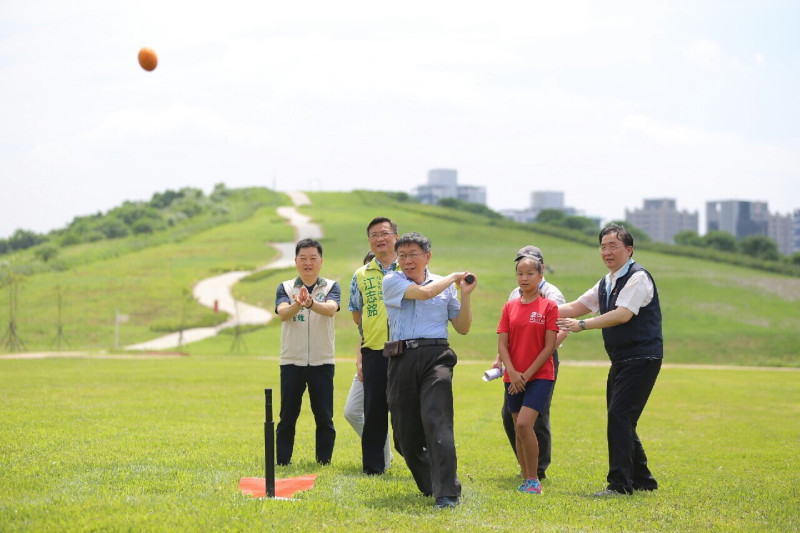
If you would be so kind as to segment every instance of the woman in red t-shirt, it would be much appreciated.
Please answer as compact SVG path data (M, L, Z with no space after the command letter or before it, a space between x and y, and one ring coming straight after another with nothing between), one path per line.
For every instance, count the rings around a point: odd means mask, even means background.
M536 257L524 257L516 262L516 278L522 294L520 298L508 301L504 306L498 328L498 352L506 370L504 377L508 405L515 423L517 456L525 480L518 490L525 493L542 494L537 472L539 449L533 426L540 412L545 406L554 384L554 368L552 358L556 343L558 310L556 303L539 295L539 286L542 280L542 266Z

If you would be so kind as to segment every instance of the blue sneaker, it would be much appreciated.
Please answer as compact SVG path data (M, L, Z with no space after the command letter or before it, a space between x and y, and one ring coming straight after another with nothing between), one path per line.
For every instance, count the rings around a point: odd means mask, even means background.
M441 509L454 508L461 503L458 497L454 498L446 497L437 497L435 500L435 509Z
M517 490L524 493L533 494L542 494L542 488L540 483L538 479L534 478L529 478L524 481L518 488Z

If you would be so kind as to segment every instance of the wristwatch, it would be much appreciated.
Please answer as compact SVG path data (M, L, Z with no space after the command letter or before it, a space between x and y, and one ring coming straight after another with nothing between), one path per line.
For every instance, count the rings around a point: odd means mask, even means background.
M586 329L585 325L585 321L584 320L580 320L579 323L580 330L582 331Z

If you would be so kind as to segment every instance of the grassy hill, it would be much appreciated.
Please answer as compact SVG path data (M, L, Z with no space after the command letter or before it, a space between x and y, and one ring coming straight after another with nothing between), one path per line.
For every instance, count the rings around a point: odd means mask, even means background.
M229 269L253 269L269 262L276 253L267 243L293 240L293 231L275 211L277 203L290 204L287 197L262 191L273 200L262 202L249 218L213 227L181 239L136 247L104 242L83 245L73 252L88 259L64 270L30 274L18 287L17 332L28 350L54 349L59 322L57 296L62 291L62 348L98 350L113 347L115 311L131 316L119 331L120 346L148 340L182 323L188 326L219 322L222 318L190 301L191 287L199 280ZM595 247L529 231L525 227L458 210L399 201L389 194L360 191L349 193L310 193L312 205L299 210L321 225L325 234L323 275L338 280L342 286L343 310L337 316L337 354L351 356L357 344L357 333L346 307L350 277L368 248L364 225L375 216L389 216L398 223L400 232L419 231L433 240L432 271L443 274L458 270L471 270L479 275L479 287L474 296L474 321L471 333L465 338L451 332L455 349L461 358L492 360L496 352L496 327L502 305L515 283L513 264L515 250L526 244L539 245L551 270L546 278L559 287L568 299L575 299L606 272ZM653 274L661 296L667 361L671 362L800 366L800 312L800 279L741 267L641 250L633 255ZM237 297L271 310L277 283L295 274L293 269L254 276L234 287ZM598 331L571 335L560 353L567 360L602 360L606 359ZM247 333L238 348L253 354L276 355L279 349L280 325L275 320L267 326ZM223 335L183 348L191 354L230 354L234 337ZM0 333L5 333L9 322L9 287L0 290ZM117 256L107 251L111 246L123 248Z
M638 427L660 490L624 498L598 499L588 495L602 487L607 465L604 390L606 369L592 365L562 365L552 410L554 451L543 498L516 493L519 469L505 439L499 416L503 386L479 378L495 351L495 330L500 308L514 284L513 254L522 244L539 244L553 270L548 276L570 298L575 298L605 273L595 246L538 234L517 225L451 209L403 203L384 193L312 193L313 205L301 209L324 227L324 275L342 282L345 302L350 278L367 248L364 224L376 215L388 215L399 222L401 232L416 230L431 236L434 248L432 271L473 270L480 276L471 334L452 337L460 360L454 381L455 429L464 504L451 512L434 512L431 499L420 496L402 459L395 453L394 465L381 478L361 475L361 446L341 414L352 378L356 330L346 309L337 315L337 349L341 362L334 378L336 445L332 464L321 468L314 461L313 417L306 401L298 425L293 465L276 468L278 478L318 473L316 487L291 501L255 500L238 493L239 478L263 475L264 387L278 391L279 322L245 333L235 351L231 334L184 347L193 357L91 355L83 358L0 359L0 522L2 530L235 530L515 530L535 527L546 530L649 531L798 530L800 467L795 449L800 433L797 370L664 367ZM194 282L227 270L253 269L270 261L275 253L267 242L293 240L294 232L274 210L289 199L268 190L244 193L240 207L251 214L219 224L184 227L179 231L62 248L62 268L52 269L21 253L13 259L29 269L18 289L18 333L29 350L52 349L57 328L57 287L63 296L62 327L70 349L101 350L113 346L115 309L132 317L120 330L120 345L151 339L182 320L188 325L218 322L221 318L190 300ZM662 298L668 362L798 365L799 279L654 252L635 253L655 276ZM242 299L272 309L276 284L295 273L291 270L254 275L234 288ZM606 360L598 331L572 335L561 352L564 359ZM0 334L8 323L9 287L0 288Z

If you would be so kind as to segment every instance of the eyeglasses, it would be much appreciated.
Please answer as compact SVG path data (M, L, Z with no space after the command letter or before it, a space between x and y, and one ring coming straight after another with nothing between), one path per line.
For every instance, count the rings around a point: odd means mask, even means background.
M605 251L615 252L620 249L625 247L622 246L614 245L603 245L599 247L599 250L604 253Z
M410 258L414 260L421 256L425 255L425 252L418 252L420 253L402 254L398 254L398 260L400 261L404 261L408 258Z
M381 238L386 238L390 236L391 235L395 235L395 233L386 231L378 233L372 233L368 235L369 239L374 240Z

